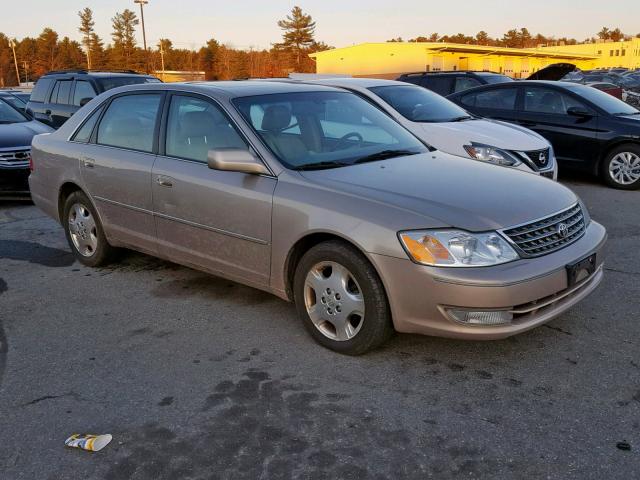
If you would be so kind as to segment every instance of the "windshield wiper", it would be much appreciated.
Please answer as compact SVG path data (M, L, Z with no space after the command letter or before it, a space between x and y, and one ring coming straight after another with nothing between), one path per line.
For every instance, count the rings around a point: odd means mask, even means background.
M322 162L312 163L300 165L301 166L294 167L294 170L300 171L311 170L317 170L335 168L342 167L350 165L350 163L347 163L335 161L324 161Z
M415 155L421 153L416 151L411 150L401 149L394 150L388 149L390 150L385 150L369 155L359 158L351 164L357 164L388 159L403 156Z
M453 118L447 121L452 122L458 122L468 120L472 120L474 117L466 115L467 116L462 116Z
M640 114L640 111L636 111L638 112L620 112L612 114L614 116L625 116L636 115Z

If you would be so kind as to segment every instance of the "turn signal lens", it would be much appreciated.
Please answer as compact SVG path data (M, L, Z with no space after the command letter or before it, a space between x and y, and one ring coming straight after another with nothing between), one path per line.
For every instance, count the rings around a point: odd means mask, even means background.
M441 244L439 240L434 237L427 235L423 235L417 238L413 235L408 233L404 233L399 236L412 257L416 262L434 265L437 264L451 264L455 262L446 248Z

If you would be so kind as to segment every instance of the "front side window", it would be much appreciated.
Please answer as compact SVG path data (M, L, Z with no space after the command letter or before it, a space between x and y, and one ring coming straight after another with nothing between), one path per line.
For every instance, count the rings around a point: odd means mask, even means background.
M567 88L593 104L612 115L639 115L640 111L634 107L611 95L597 89L581 85L572 86Z
M0 98L0 125L3 124L19 123L29 121L29 119L15 108L10 105L2 98Z
M373 87L369 89L381 98L407 119L414 122L445 122L456 121L473 118L467 112L452 102L437 94L424 88L409 86L392 85L394 86L387 86Z
M245 149L249 148L226 115L215 105L208 101L194 97L175 95L171 101L167 123L166 150L167 155L207 163L208 150L229 148L240 149Z
M524 110L528 112L551 114L566 115L569 108L575 107L585 110L586 106L572 97L561 92L553 89L534 87L525 87L524 92Z
M162 94L135 94L118 97L111 102L98 127L97 140L98 144L148 152L152 152L157 117Z
M302 169L331 168L419 153L428 152L427 148L400 125L367 101L352 93L323 91L275 94L236 98L233 102L246 120L278 159L288 168Z
M501 88L499 89L491 90L470 94L462 97L461 102L465 105L472 107L489 109L504 110L514 110L517 96L517 88Z
M80 106L83 99L91 99L95 97L96 93L93 87L90 83L86 81L82 81L78 80L76 82L73 99L73 105Z

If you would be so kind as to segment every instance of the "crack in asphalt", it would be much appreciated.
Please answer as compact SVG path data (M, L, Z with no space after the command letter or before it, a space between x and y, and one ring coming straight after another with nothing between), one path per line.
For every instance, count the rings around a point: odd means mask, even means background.
M605 267L605 271L609 271L612 272L625 274L632 275L637 276L635 275L640 275L640 272L635 272L622 270L608 267Z
M77 393L72 391L67 393L59 395L46 395L42 396L23 404L18 406L23 407L34 405L44 401L57 399L67 397L71 397L78 401L82 400L82 397Z

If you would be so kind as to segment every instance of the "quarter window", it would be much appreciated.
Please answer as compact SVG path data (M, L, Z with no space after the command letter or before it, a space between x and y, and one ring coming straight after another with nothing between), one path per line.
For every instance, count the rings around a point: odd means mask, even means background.
M76 81L75 89L74 94L73 101L73 105L80 106L82 100L86 98L93 99L96 95L95 91L93 87L89 82L85 81Z
M245 150L249 148L235 128L229 118L215 105L208 101L194 97L174 95L171 101L168 118L166 142L166 155L203 162L207 162L208 151L214 149L232 148Z
M84 143L88 143L91 139L91 135L103 109L103 106L97 110L93 112L85 122L81 128L77 131L73 138L73 141Z
M162 94L136 94L118 97L113 100L109 106L98 127L97 142L98 144L148 152L152 152L154 139L155 127Z

